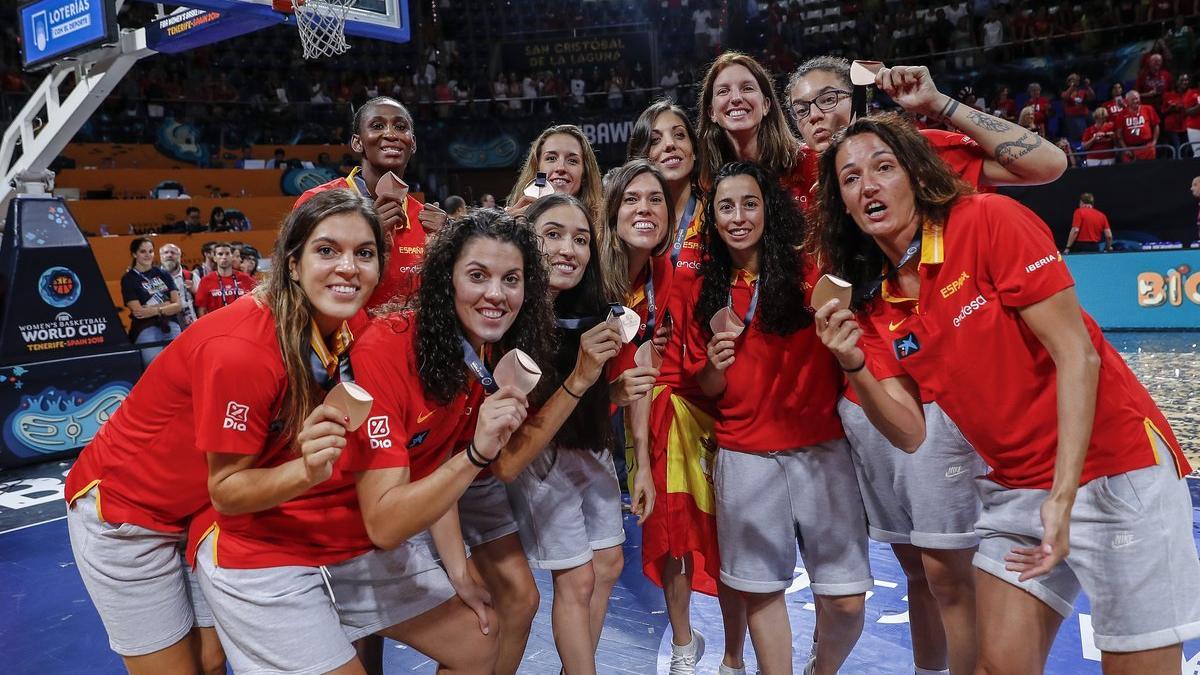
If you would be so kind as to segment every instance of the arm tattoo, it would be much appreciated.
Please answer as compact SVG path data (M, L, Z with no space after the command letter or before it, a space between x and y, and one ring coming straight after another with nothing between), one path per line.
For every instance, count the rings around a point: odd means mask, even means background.
M941 120L949 120L959 107L959 103L957 100L948 97L948 101L938 114L936 117Z
M1038 135L1025 132L1017 140L1005 142L998 145L995 151L996 159L1002 166L1007 167L1035 150L1042 145L1043 139Z
M977 110L973 110L966 115L977 126L985 130L993 132L1003 132L1012 128L1012 125L997 118Z

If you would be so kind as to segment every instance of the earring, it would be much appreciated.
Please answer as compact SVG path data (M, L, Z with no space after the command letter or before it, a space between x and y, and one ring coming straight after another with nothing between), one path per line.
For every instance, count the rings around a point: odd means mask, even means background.
M298 282L299 278L297 274L293 270L290 274L290 280L294 282Z

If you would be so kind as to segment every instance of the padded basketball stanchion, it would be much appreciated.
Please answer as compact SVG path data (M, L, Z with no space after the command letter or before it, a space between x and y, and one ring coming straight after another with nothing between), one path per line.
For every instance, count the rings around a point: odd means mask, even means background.
M351 49L345 37L345 24L348 11L357 0L272 0L276 9L283 2L288 2L300 35L304 58L312 59L339 55Z
M130 345L94 256L62 198L44 195L18 195L8 206L7 225L0 248L0 466L5 468L69 457L80 451L124 400L141 374L141 354Z

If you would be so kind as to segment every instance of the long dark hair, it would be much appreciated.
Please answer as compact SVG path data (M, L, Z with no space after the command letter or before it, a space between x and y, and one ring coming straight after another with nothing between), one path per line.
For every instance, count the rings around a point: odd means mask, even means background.
M895 112L857 119L834 138L829 148L821 155L819 163L817 221L806 237L805 248L823 268L851 283L856 291L852 306L856 310L863 304L865 293L874 287L881 271L889 263L881 249L869 235L863 233L849 213L841 195L836 158L838 151L847 139L863 134L874 134L890 147L898 162L908 174L917 213L925 220L943 224L951 208L959 197L970 194L975 191L948 168L925 139L907 119Z
M570 206L576 208L587 218L592 235L589 241L590 259L579 282L575 287L559 292L554 302L554 313L558 318L603 316L608 308L604 293L602 272L595 234L595 226L586 206L575 197L559 192L539 199L526 210L525 217L536 234L538 221L547 211L560 206ZM601 377L583 396L568 419L559 429L554 438L556 445L567 448L583 448L597 450L609 447L611 428L608 417L610 402L607 383ZM582 333L586 330L570 330L558 328L556 334L556 348L552 363L560 376L554 386L560 385L575 367Z
M516 347L527 353L543 369L543 376L533 400L540 400L556 376L551 368L553 316L550 305L548 273L536 235L524 220L493 209L479 209L449 223L428 243L415 309L417 328L416 357L420 379L427 394L441 405L448 404L455 396L467 390L469 374L463 364L462 329L455 310L454 265L468 242L478 236L515 246L521 253L523 261L524 300L515 320L494 351L491 365L506 351Z
M681 121L692 147L693 165L690 180L695 191L701 164L699 156L700 149L698 136L692 123L684 109L669 99L662 99L653 103L642 112L636 121L627 146L627 160L638 159L649 159L649 153L653 136L653 127L661 115L668 112L675 114Z
M754 319L762 332L780 335L788 335L811 324L812 316L805 304L805 297L800 285L802 276L801 254L797 250L805 225L804 217L771 172L756 164L747 162L732 162L721 167L707 196L702 242L701 287L695 315L705 331L709 331L709 323L713 315L728 304L730 283L734 270L732 258L716 227L715 200L716 189L723 180L736 176L749 176L758 184L763 196L763 233L759 245L759 299Z
M334 189L319 193L292 211L285 219L279 231L272 256L272 272L265 283L258 285L254 292L255 300L271 309L288 382L279 415L285 434L296 434L307 416L320 401L318 386L312 375L309 358L312 315L312 306L300 285L290 278L289 262L300 259L305 244L319 223L332 216L351 212L362 217L370 227L378 254L379 271L385 270L388 253L385 237L373 204L349 189Z

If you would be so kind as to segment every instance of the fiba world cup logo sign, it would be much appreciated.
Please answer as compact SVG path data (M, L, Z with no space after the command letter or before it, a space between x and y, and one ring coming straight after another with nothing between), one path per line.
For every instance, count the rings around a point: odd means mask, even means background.
M79 299L81 291L81 284L77 275L71 270L65 267L57 266L45 270L41 275L38 282L38 290L41 297L48 305L58 308L64 308L73 304Z

